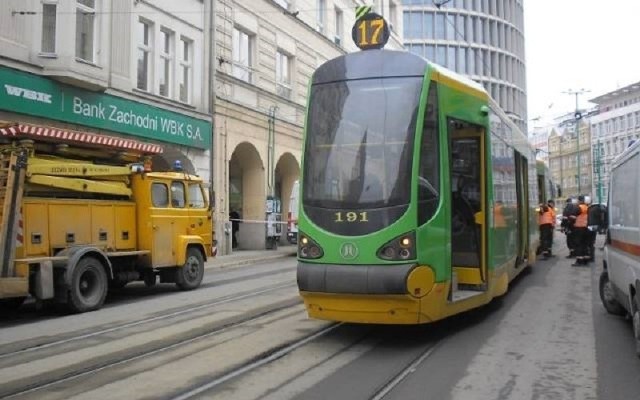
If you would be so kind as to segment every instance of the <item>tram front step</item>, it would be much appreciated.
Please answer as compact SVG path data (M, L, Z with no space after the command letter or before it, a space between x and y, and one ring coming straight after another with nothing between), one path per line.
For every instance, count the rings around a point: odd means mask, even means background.
M454 302L462 301L475 296L480 295L484 292L483 291L473 290L457 290L452 293L452 297L451 301Z

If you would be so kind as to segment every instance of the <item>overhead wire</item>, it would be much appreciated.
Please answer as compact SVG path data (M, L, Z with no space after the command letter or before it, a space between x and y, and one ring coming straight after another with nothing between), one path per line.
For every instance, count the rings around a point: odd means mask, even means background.
M449 25L453 28L456 36L461 39L461 41L467 44L468 48L474 50L474 55L476 59L480 61L483 67L483 76L487 78L491 84L491 80L496 78L491 75L491 67L485 59L482 53L482 49L477 47L478 43L472 43L468 41L464 34L460 32L455 23L448 12L445 12L445 19ZM526 107L523 107L519 96L513 96L520 110L525 110L525 116L517 116L525 123L526 111ZM432 3L438 10L442 11L442 6L450 2L452 0L447 0L443 2L440 2L433 0ZM516 90L520 91L521 89L516 85L504 79L503 80L514 86Z

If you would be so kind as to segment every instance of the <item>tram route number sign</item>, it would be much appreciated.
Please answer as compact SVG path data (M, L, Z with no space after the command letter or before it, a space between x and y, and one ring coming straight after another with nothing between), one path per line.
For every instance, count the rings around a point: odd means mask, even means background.
M374 13L368 13L357 19L352 29L352 38L354 42L361 50L380 49L384 47L388 41L390 34L389 26L385 20L381 15Z

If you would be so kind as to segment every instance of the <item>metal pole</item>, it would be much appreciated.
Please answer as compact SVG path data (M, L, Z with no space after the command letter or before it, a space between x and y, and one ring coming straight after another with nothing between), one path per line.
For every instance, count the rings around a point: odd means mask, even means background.
M563 187L563 192L565 191L564 187L563 176L563 169L564 167L562 150L563 138L562 136L559 136L559 148L560 168L560 185L562 189ZM565 195L566 197L566 192Z
M576 101L576 105L574 117L576 133L577 143L577 150L578 182L578 195L580 195L581 189L581 163L580 134L579 130L580 120L582 117L579 110L579 95L590 91L583 89L573 91L575 90L569 90L565 92L566 94L575 95Z
M276 106L272 106L269 108L268 125L268 161L268 185L269 195L275 196L275 128L275 122L276 110L279 108Z
M575 95L576 99L576 103L575 114L574 113L576 131L577 145L577 155L578 183L578 195L582 194L581 193L581 162L580 135L579 128L580 130L579 105L578 100L579 92L576 92Z
M600 139L598 139L597 146L597 175L598 179L597 188L598 203L602 205L602 192L601 171L601 150L600 145L601 147Z

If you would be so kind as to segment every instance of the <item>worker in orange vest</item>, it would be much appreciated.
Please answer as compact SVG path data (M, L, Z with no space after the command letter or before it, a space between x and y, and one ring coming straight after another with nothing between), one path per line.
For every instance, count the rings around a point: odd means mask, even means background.
M589 250L588 250L590 239L588 232L588 207L585 203L585 197L581 195L578 198L578 211L575 215L568 217L575 220L574 224L576 251L576 261L570 265L575 266L587 265L589 258Z
M546 204L540 204L538 219L540 235L540 247L538 253L543 255L545 259L552 256L552 252L553 230L555 219L553 208Z

